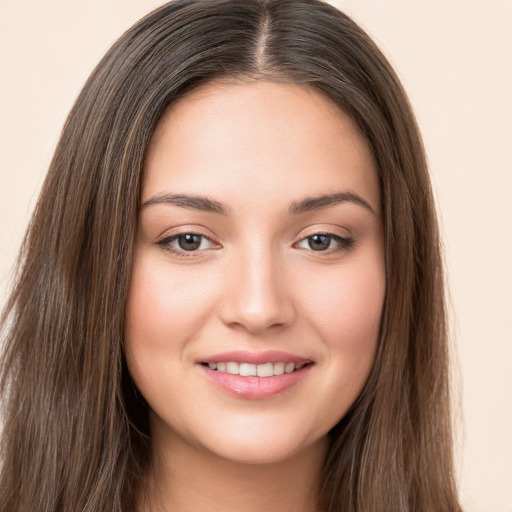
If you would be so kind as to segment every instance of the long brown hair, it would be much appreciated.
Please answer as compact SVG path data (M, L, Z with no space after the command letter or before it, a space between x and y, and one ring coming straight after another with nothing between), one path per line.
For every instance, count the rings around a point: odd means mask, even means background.
M377 356L365 389L347 414L330 433L331 447L324 469L320 509L331 512L406 512L459 511L453 476L443 278L436 220L423 146L408 100L393 70L369 37L346 15L318 0L175 0L152 12L125 33L114 45L88 79L67 120L21 250L17 280L2 317L3 347L0 386L4 409L0 483L0 510L7 512L36 511L133 511L135 491L149 464L150 442L146 404L135 388L126 369L123 352L124 315L145 153L157 122L166 108L197 86L215 78L281 81L309 86L331 98L353 118L373 151L380 178L384 221L387 289Z

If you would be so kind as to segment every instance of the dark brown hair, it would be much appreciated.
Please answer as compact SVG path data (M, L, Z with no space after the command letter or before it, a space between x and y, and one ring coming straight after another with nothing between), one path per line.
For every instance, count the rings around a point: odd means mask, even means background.
M2 318L4 344L0 380L4 412L0 483L0 510L5 511L133 511L136 488L150 462L147 406L137 392L126 369L123 352L124 310L128 287L144 157L156 124L167 107L197 86L216 78L278 81L309 86L329 97L351 116L371 146L378 169L382 195L387 287L379 346L372 372L360 397L330 435L332 444L324 468L321 507L324 511L365 512L443 512L459 510L453 477L446 332L442 273L437 226L423 147L408 100L392 68L368 36L347 16L319 0L177 0L160 7L132 27L112 47L86 83L67 120L21 250L18 277Z

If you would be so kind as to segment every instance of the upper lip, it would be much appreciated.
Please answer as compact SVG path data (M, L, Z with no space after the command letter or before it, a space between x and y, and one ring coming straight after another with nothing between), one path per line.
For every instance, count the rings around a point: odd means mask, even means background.
M282 362L287 363L292 362L296 364L303 364L310 363L313 361L307 358L281 351L277 351L271 350L259 352L255 352L243 350L235 350L217 354L200 359L199 363L210 363L227 362L248 363L252 364L277 363Z

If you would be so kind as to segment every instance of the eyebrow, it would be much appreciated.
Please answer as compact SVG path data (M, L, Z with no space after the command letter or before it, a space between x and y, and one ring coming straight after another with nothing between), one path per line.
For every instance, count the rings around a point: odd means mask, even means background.
M160 204L168 204L188 209L201 211L223 215L227 215L229 210L227 206L220 202L204 196L181 194L161 193L152 197L143 204L142 208ZM323 209L348 202L361 206L373 213L377 214L372 207L362 196L350 191L345 191L331 194L327 194L306 198L298 202L293 202L289 209L290 216Z
M172 194L164 193L162 194L158 194L152 197L144 203L143 202L142 208L159 204L168 204L188 209L197 210L224 215L228 214L228 207L219 202L204 196L200 196L183 194Z
M336 193L307 198L299 202L293 202L289 210L290 214L299 214L319 210L337 205L337 204L352 203L363 207L376 215L376 211L372 207L362 196L350 191L345 191Z

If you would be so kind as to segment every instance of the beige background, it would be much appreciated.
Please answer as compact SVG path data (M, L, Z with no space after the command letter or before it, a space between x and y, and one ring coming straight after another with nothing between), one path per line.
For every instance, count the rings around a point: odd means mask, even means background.
M459 429L458 464L460 471L462 501L468 512L512 512L512 77L512 0L340 0L332 2L353 16L374 37L395 66L410 95L426 141L443 226L452 302L452 334L459 353L455 380L463 405ZM0 0L0 304L4 304L10 269L67 112L89 72L116 37L142 15L164 2L155 0Z

